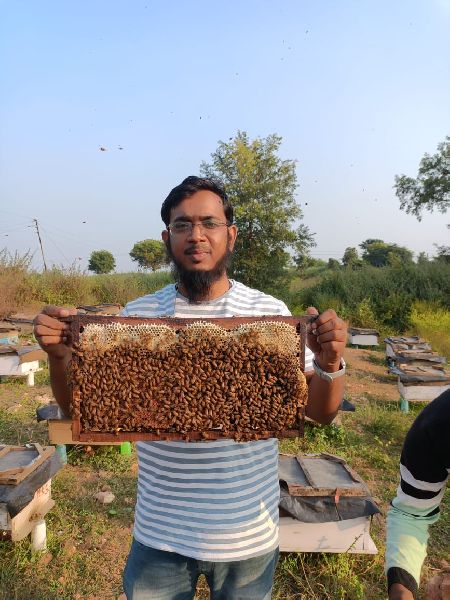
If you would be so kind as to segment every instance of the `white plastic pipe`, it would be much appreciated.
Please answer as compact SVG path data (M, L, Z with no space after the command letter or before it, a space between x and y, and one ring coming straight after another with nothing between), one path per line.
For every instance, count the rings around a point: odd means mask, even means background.
M45 519L41 519L37 520L31 532L31 549L33 553L39 551L46 550L46 526Z

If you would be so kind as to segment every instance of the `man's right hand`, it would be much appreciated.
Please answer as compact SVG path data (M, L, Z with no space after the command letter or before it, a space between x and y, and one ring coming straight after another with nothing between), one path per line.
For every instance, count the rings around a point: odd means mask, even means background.
M71 349L70 328L68 324L58 320L59 318L77 314L76 309L67 309L54 306L46 306L42 311L34 320L34 334L38 343L45 352L52 358L59 359L63 359L71 356Z
M389 591L389 600L414 600L413 593L406 587L399 583L395 583L390 586Z

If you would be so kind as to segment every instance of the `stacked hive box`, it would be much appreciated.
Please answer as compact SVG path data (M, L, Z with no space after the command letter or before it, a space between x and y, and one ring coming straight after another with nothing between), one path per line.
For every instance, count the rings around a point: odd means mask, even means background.
M390 372L398 376L398 385L401 396L405 401L430 401L450 387L450 375L445 370L446 358L433 351L429 343L415 336L408 337L404 336L386 338L386 357Z

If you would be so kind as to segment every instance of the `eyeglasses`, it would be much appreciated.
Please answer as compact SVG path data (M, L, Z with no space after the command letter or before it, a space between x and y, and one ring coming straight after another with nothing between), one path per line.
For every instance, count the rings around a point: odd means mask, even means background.
M195 226L199 226L201 231L206 232L204 231L211 232L216 231L219 227L224 226L228 227L230 226L227 222L223 222L213 219L208 219L199 222L181 221L177 221L168 225L167 228L171 234L191 234Z

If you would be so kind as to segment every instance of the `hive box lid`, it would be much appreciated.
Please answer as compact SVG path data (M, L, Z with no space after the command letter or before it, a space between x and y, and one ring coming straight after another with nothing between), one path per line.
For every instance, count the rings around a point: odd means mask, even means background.
M34 344L32 345L23 346L15 345L0 345L0 355L13 355L19 357L19 364L36 361L37 360L47 360L47 354L42 350L38 344Z
M0 449L0 484L15 485L19 483L32 473L35 469L49 458L55 451L54 446L43 447L39 444L35 443L24 446L5 446Z
M374 329L360 328L353 327L349 327L348 329L348 333L352 335L373 335L378 336L380 335L378 331Z
M299 455L295 456L282 454L279 455L279 479L286 484L290 495L295 496L325 496L329 495L350 496L366 496L369 491L362 480L346 463L343 459L327 453L311 455Z

